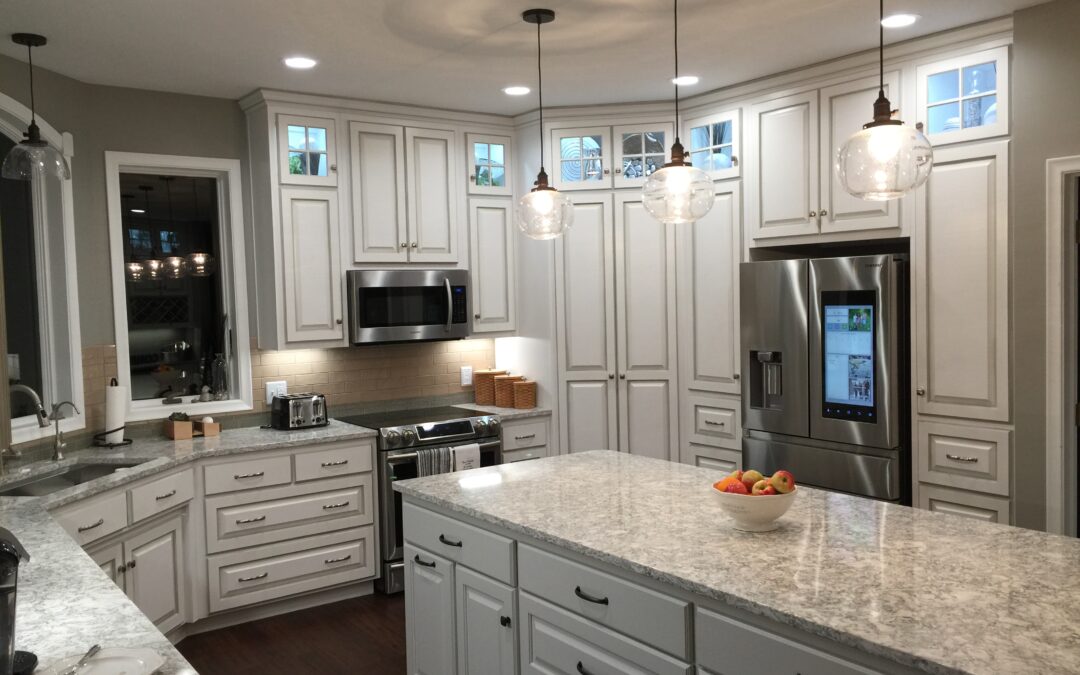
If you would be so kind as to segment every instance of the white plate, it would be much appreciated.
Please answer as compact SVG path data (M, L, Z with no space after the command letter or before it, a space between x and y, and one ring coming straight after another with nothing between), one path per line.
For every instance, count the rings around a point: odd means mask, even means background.
M76 675L149 675L164 665L164 659L153 650L144 648L137 649L121 648L103 648L78 671ZM42 671L35 671L37 675L57 675L78 662L82 655L76 655L61 659Z

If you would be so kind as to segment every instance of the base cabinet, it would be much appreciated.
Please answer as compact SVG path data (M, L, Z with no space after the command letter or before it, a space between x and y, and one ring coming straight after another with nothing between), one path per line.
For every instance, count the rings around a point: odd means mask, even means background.
M411 675L451 675L456 672L454 563L407 543L404 547L407 657L407 672Z
M463 567L457 567L454 580L455 590L458 650L457 648L458 673L472 675L502 675L515 672L516 664L516 593L514 589Z

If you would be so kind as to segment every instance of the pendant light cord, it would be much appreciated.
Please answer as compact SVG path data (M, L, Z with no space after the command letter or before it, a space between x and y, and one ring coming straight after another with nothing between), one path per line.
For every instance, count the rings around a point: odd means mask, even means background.
M541 173L545 172L544 165L544 140L543 111L542 80L541 41L541 22L537 20L537 59L538 81L539 117L540 144L541 156L541 164L540 169Z
M884 17L884 0L879 0L879 95L884 97L884 27L883 23Z
M31 124L35 124L36 122L34 87L32 53L32 46L27 44L28 55L30 94L32 119L31 120Z
M674 38L673 42L674 50L675 80L674 79L675 97L675 139L676 143L680 143L679 134L679 86L678 82L679 74L678 33L678 0L673 0L674 10Z

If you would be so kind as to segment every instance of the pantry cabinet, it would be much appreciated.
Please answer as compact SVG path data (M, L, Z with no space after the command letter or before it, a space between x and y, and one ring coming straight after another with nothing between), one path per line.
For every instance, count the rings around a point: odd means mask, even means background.
M516 229L513 222L513 203L510 199L491 197L474 197L469 200L470 279L471 283L474 333L510 331L515 329L516 295L515 242Z
M293 343L334 340L342 340L344 336L341 270L339 254L338 204L337 191L317 188L290 188L281 188L282 246L284 263L282 267L286 341Z

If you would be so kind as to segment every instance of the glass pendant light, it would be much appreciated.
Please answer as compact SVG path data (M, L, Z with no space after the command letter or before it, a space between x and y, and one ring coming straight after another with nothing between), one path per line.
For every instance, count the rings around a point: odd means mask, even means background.
M212 275L215 269L215 262L214 258L211 254L206 252L197 251L187 255L187 264L190 275L194 277L208 277ZM196 220L201 219L197 187L199 182L195 179L192 183L196 215Z
M188 267L186 258L176 254L165 257L162 261L164 275L170 279L180 279L186 276L188 271ZM171 198L171 182L176 179L171 176L162 176L161 178L165 183L167 195L167 209L170 232L175 233L175 225L173 220L173 216ZM171 251L175 251L175 243L173 243Z
M132 261L125 264L126 274L128 280L132 282L138 282L143 280L146 274L146 270L145 266L142 262Z
M712 180L707 173L686 162L686 155L677 131L671 150L671 160L649 176L642 189L643 206L657 219L664 224L677 224L697 221L710 211L715 201L715 190ZM675 104L675 129L679 127L678 7L678 0L674 0Z
M532 190L521 199L517 211L517 220L518 226L524 234L534 239L543 240L555 238L565 233L572 224L574 213L571 199L549 186L548 176L543 166L544 142L540 25L554 21L555 15L551 9L532 9L524 12L522 16L526 22L536 24L537 29L538 80L540 144L541 166Z
M138 280L156 281L160 279L164 270L163 262L154 256L154 247L151 243L150 258L141 262L143 274ZM148 232L153 232L149 200L149 194L154 188L149 185L139 185L138 189L144 193L144 207L143 211L145 219L146 228Z
M878 97L874 104L874 120L868 123L842 146L837 156L836 169L842 185L852 195L869 201L886 201L898 198L923 184L930 174L933 164L933 150L928 140L918 129L906 125L900 120L892 118L891 104L884 92L884 27L879 24L879 66L880 84ZM880 19L884 20L884 0L879 0Z
M70 176L70 172L66 161L62 154L42 139L36 120L33 80L32 48L45 45L47 41L44 36L27 33L16 33L11 36L14 43L27 47L30 78L31 121L22 141L14 146L4 158L0 173L3 178L18 180L29 180L33 177L54 176L66 181Z

